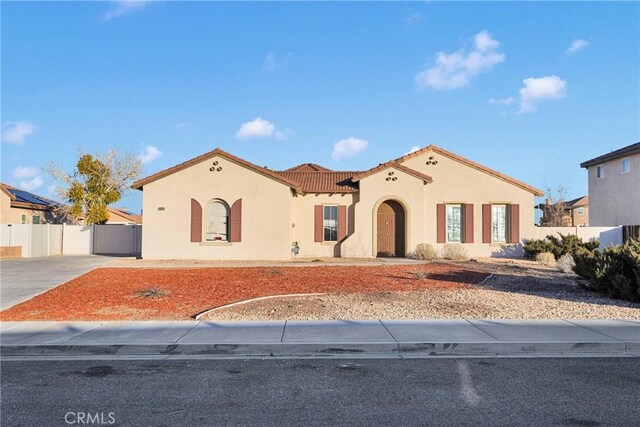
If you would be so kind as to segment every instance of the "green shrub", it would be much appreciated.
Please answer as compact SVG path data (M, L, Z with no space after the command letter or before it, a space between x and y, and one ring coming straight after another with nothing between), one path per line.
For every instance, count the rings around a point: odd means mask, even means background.
M593 252L599 245L598 241L583 242L578 236L570 234L566 235L558 232L559 236L549 235L544 239L535 239L526 241L524 245L525 258L530 259L535 259L538 254L546 252L552 253L557 260L567 253L572 255L582 248Z
M598 290L613 298L620 298L635 301L640 301L640 242L632 240L624 245L610 247L603 250L590 252L586 250L579 250L574 257L576 262L574 270L577 274L586 279Z

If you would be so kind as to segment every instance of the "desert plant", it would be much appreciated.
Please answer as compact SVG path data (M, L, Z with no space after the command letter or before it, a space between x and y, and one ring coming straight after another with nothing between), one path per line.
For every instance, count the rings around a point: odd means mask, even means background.
M574 256L568 253L563 255L557 260L556 264L556 268L560 271L566 273L570 273L574 272L574 269L576 264L574 260Z
M443 258L448 260L461 261L468 260L469 258L467 249L461 244L456 244L448 243L443 246Z
M543 252L536 255L536 261L539 263L550 267L555 266L556 262L555 256L552 253L548 252Z
M414 254L414 258L421 260L433 260L438 258L438 254L432 245L427 243L419 243L416 247Z
M535 239L526 241L524 245L525 258L534 260L539 253L548 252L553 254L556 260L568 253L574 255L578 249L583 248L589 251L595 250L599 245L598 241L583 242L580 237L571 234L565 235L558 233L559 236L549 235L542 239Z
M141 290L134 295L138 298L147 299L152 299L159 298L169 295L170 291L160 288L156 287L152 287Z
M416 279L419 280L425 280L428 278L428 274L426 272L422 271L418 271L413 273Z

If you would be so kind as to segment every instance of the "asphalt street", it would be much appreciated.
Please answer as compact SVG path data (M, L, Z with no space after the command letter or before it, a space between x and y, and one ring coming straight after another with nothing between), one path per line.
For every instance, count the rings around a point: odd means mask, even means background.
M1 364L2 384L1 422L3 426L32 425L87 425L87 420L108 425L467 425L557 425L562 426L637 425L640 418L640 358L502 358L476 359L448 359L238 360L180 360L6 361Z

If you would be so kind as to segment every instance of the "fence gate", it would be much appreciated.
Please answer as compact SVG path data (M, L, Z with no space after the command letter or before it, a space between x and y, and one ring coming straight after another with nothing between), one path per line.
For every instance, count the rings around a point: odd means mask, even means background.
M117 255L140 256L141 252L142 225L120 224L109 224L97 225L93 225L92 241L92 253L104 255Z

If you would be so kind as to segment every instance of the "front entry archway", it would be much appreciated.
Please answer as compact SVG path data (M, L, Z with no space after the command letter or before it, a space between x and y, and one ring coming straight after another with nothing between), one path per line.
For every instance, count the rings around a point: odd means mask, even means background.
M402 205L396 201L392 200L387 200L380 204L377 211L377 257L405 257L405 211Z

